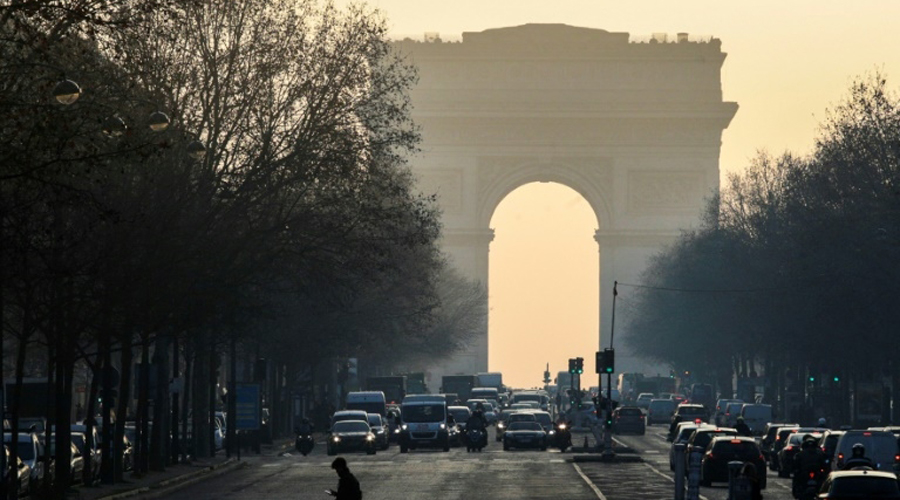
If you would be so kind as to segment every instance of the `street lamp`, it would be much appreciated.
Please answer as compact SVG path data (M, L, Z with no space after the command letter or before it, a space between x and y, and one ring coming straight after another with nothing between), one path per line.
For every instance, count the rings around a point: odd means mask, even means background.
M121 118L117 116L110 116L103 122L102 129L105 134L110 137L118 137L123 135L127 130L127 126Z
M188 144L186 148L188 155L192 158L196 160L200 160L205 156L206 152L206 147L199 140L195 140Z
M156 132L160 132L166 130L170 124L170 120L168 116L164 113L160 111L155 111L150 115L149 120L149 125L152 131Z
M53 93L58 102L64 105L70 105L77 101L82 93L81 89L77 83L68 79L64 79L57 84L54 88Z

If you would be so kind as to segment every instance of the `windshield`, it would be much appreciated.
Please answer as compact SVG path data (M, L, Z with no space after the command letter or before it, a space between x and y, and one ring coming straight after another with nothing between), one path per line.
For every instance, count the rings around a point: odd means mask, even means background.
M333 427L332 432L338 433L369 432L370 428L365 422L359 421L348 420L337 422Z
M543 401L542 396L537 394L521 394L513 396L513 402L518 403L528 401L534 401L540 403Z
M849 497L868 498L879 496L896 496L898 493L898 486L897 481L887 478L859 476L851 476L849 477L842 477L834 481L831 492L834 495L845 495Z
M694 441L693 446L699 446L705 449L711 441L713 437L720 436L731 436L737 433L730 431L716 430L718 431L705 432L701 432L695 433Z
M359 402L355 401L353 402L348 402L346 406L346 410L358 410L363 411L367 413L379 414L380 415L385 413L385 404L380 402Z
M538 422L543 426L551 426L552 424L552 420L549 414L543 413L538 413L540 414L535 414L535 416Z
M514 422L509 425L508 431L525 430L541 431L543 430L539 423L535 422L526 422L523 421L519 422Z
M382 420L380 415L374 414L369 414L368 417L368 422L370 426L382 426Z
M433 404L427 405L409 405L401 407L402 421L410 423L439 422L445 420L445 405Z
M17 447L17 451L18 455L23 461L27 461L35 459L35 455L34 448L33 444L28 442L19 442Z
M470 416L470 412L467 410L462 409L458 410L450 410L450 412L454 418L458 422L463 422L467 421Z

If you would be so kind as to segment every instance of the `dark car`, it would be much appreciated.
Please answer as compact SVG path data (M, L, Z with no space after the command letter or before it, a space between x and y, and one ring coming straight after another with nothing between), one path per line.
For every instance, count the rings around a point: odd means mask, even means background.
M778 472L778 477L790 477L793 472L793 461L795 456L800 452L803 441L806 436L811 436L817 440L822 437L822 433L808 432L796 432L789 435L785 444L778 453L778 461L779 465Z
M799 428L799 424L791 423L769 423L763 430L760 446L767 460L771 460L772 449L778 432L782 429L787 428Z
M30 489L30 468L22 461L21 457L17 457L17 463L14 468L13 465L10 461L10 455L8 447L4 445L4 451L6 458L7 470L2 472L3 480L14 475L18 478L16 481L18 496L21 497L27 495Z
M829 430L824 432L819 440L819 445L825 454L827 466L830 471L831 468L831 462L834 458L835 453L838 441L845 431L837 430Z
M690 454L696 447L705 451L713 438L722 436L729 437L738 437L738 432L734 428L722 428L706 424L699 426L691 435L685 447L686 459L685 464L690 463ZM685 474L687 475L688 471L686 467Z
M369 413L367 416L367 421L369 424L371 430L376 437L376 442L381 450L387 450L389 447L389 431L380 414L374 413Z
M545 451L548 445L547 440L547 434L539 422L535 421L515 421L510 423L503 435L503 449L506 451L512 448L538 448Z
M802 434L811 433L816 433L820 434L826 430L822 428L808 427L798 427L794 428L783 428L778 431L769 456L769 468L774 471L782 471L781 459L782 455L781 450L786 447L791 435L798 433ZM787 467L791 466L788 463Z
M727 482L729 476L728 463L732 461L749 462L754 463L758 472L760 488L764 489L766 485L765 460L759 447L753 438L749 437L727 436L719 436L713 438L709 443L703 456L701 468L701 478L700 482L702 486L710 486L712 482Z
M334 422L334 424L327 439L327 455L334 455L339 452L352 451L363 451L370 455L375 455L377 445L376 438L366 421L348 420Z
M817 498L824 500L864 499L895 500L900 499L900 491L896 475L890 472L872 471L835 471L831 472L824 482Z
M613 432L617 434L632 433L644 435L646 430L646 426L645 417L641 408L634 406L623 406L615 409L612 416L613 422Z

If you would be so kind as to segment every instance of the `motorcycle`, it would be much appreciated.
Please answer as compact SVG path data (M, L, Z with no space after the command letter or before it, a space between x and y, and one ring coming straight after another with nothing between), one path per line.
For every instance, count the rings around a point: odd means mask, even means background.
M561 452L565 452L566 449L572 446L571 433L568 427L564 422L556 425L553 436L552 446L558 448Z
M819 477L821 473L809 472L805 482L798 488L799 491L795 492L795 497L799 500L815 500L818 496L821 484Z
M472 429L466 431L466 440L467 452L477 451L480 452L487 443L486 434L484 430L480 429Z
M295 439L295 448L304 456L308 455L312 450L314 446L314 440L312 434L298 434Z

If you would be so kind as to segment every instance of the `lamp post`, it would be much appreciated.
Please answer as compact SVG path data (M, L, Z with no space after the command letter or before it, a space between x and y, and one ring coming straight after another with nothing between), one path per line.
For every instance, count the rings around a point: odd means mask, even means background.
M611 425L612 419L613 403L611 398L612 390L612 384L611 379L613 371L607 370L607 403L605 423L604 442L604 447L603 456L610 458L614 457L615 453L612 446ZM610 355L613 351L613 345L615 322L615 314L617 294L617 281L614 281L612 310L611 315L611 325L609 351Z

